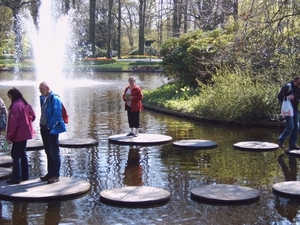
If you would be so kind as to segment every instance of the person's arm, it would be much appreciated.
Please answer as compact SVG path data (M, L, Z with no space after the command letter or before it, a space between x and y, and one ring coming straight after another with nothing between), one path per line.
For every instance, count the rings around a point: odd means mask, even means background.
M51 130L51 129L57 125L62 118L62 104L60 98L58 96L54 95L53 97L51 96L52 99L50 100L49 98L49 106L51 110L51 117L48 122L47 127L47 128Z
M288 96L288 87L289 89L288 85L284 85L284 87L283 85L278 95L277 96L278 99L281 103L284 99L284 98Z
M135 91L134 90L134 95L132 95L132 99L130 99L137 102L142 100L143 98L143 96L141 88L138 87L134 89Z
M6 140L10 142L12 140L13 140L17 132L18 122L19 122L20 114L19 109L16 107L12 107L10 110L8 118L7 135L7 136Z

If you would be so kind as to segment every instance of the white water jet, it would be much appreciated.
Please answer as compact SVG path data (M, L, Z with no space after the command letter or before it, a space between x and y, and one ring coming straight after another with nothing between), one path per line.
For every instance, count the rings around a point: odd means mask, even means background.
M39 29L37 31L35 27L31 26L29 33L33 48L34 56L34 61L37 72L37 78L39 81L44 80L55 83L56 86L63 84L64 76L62 72L65 64L65 59L67 59L67 55L66 48L68 42L70 42L70 16L66 15L61 16L57 19L53 19L53 11L52 0L43 0L40 7L38 25Z

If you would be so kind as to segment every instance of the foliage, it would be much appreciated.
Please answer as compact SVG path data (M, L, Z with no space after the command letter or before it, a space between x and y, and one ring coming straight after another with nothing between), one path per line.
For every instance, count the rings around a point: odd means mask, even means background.
M145 46L144 49L145 50L145 54L149 56L149 55L153 56L157 56L159 53L159 51L154 48L150 46ZM135 49L131 51L127 54L131 56L137 55L139 54L139 50L137 49Z
M218 53L223 48L228 45L233 38L233 32L229 29L217 29L217 30L206 32L200 30L189 33L178 38L173 38L168 40L164 43L160 52L163 59L163 68L165 73L168 77L177 79L189 86L196 88L199 81L200 82L205 83L209 81L214 71L222 65L227 63L227 59L218 57Z
M144 95L143 102L155 106L170 109L176 111L186 112L189 113L193 113L193 109L195 104L198 100L198 91L181 83L177 82L170 82L155 90L149 91L147 90L143 91Z
M240 71L238 68L234 73L227 69L223 69L217 71L211 82L207 84L202 84L198 91L191 88L187 88L178 82L169 83L153 91L146 91L144 94L144 102L152 105L177 111L184 112L196 115L201 118L228 123L250 124L254 121L268 120L278 114L280 107L277 102L276 94L279 92L280 86L272 83L267 79L264 78L264 74L258 76L260 81L252 77L250 71Z
M196 108L200 116L208 119L246 124L256 121L265 120L273 116L274 113L279 112L279 106L277 103L276 94L280 87L275 84L272 85L271 81L264 78L263 74L261 75L256 75L261 79L257 80L251 76L251 71L242 71L238 69L234 72L230 72L230 70L222 69L215 74L212 79L212 83L205 85L201 85L201 99L199 99L199 104Z

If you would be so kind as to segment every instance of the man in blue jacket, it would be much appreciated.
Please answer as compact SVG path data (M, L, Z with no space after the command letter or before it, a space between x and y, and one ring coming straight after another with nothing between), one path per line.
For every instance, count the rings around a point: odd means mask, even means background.
M54 94L51 90L49 86L46 82L42 82L39 86L40 94L41 92L40 100L41 110L40 129L46 155L47 155L47 167L48 173L44 176L40 177L41 181L46 181L49 183L54 183L59 181L61 160L60 160L59 137L59 133L66 132L66 127L62 117L62 103L58 95Z

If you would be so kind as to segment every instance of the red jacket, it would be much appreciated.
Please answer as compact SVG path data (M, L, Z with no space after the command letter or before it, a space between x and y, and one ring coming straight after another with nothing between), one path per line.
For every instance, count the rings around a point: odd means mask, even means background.
M25 105L23 101L20 99L13 102L11 106L9 112L7 130L7 135L6 140L12 141L13 142L17 142L26 140L31 139L33 138L35 133L32 124L32 120L33 122L35 118L35 114L30 104Z
M140 88L141 87L135 86L131 91L131 97L132 95L131 104L131 111L139 111L143 110L142 101L143 97L142 92ZM126 98L125 100L124 96L129 88L129 86L127 86L124 91L123 99L125 102L125 107L126 105ZM126 111L126 106L125 109Z

